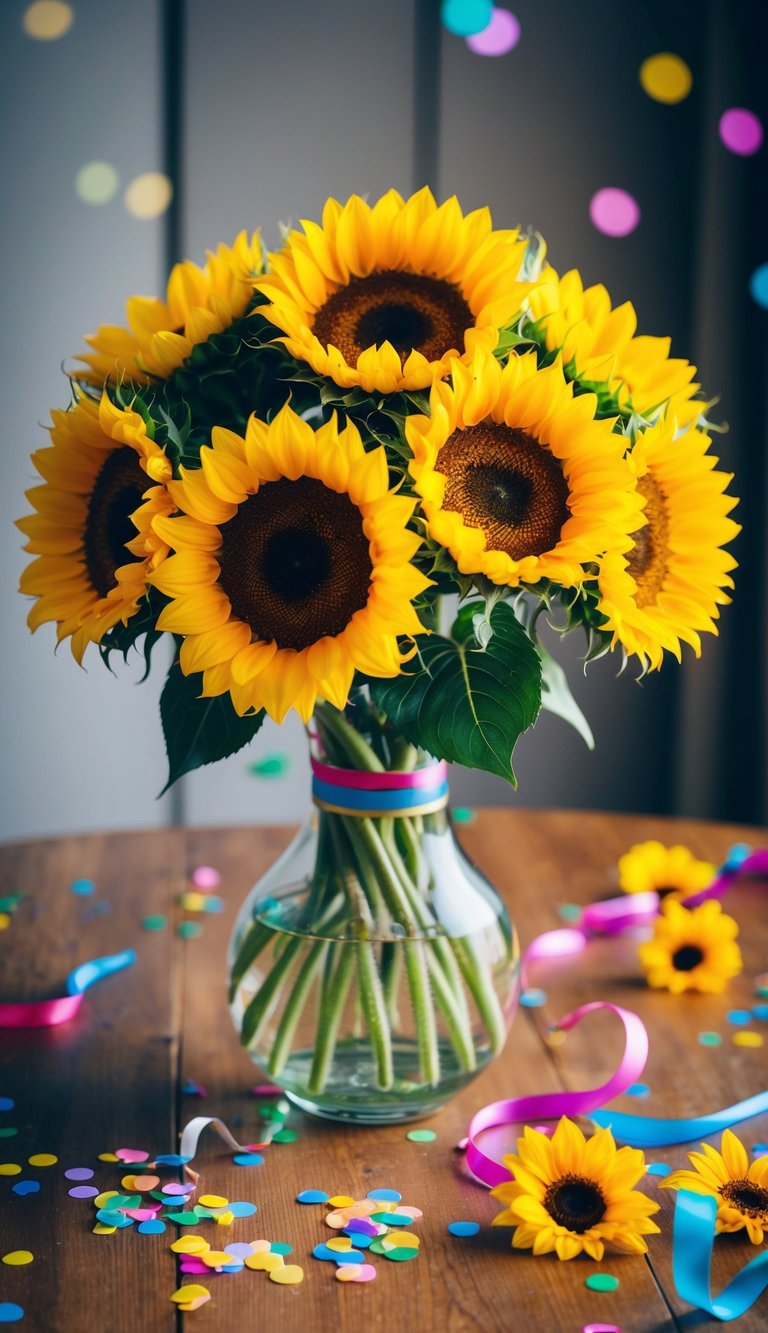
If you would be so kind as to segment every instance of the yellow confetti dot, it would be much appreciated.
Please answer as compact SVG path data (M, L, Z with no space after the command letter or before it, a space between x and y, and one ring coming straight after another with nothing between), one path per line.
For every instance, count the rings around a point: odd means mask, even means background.
M20 1174L22 1170L21 1165L14 1163L2 1163L0 1166L0 1176L14 1176Z
M154 1190L160 1183L160 1178L155 1175L135 1175L133 1178L133 1184L132 1189L136 1191L143 1192Z
M202 1254L210 1249L209 1242L203 1237L192 1233L181 1236L170 1245L170 1249L176 1253L187 1254Z
M234 1212L227 1210L217 1215L216 1220L218 1226L230 1226L234 1221Z
M0 930L4 930L10 925L11 919L10 915L4 912L0 912Z
M245 1258L245 1266L254 1271L265 1271L270 1273L284 1266L283 1256L279 1254L267 1252L258 1252ZM226 1256L230 1260L231 1256Z
M185 1304L196 1300L201 1297L206 1298L210 1298L210 1291L200 1284L190 1284L177 1290L171 1295L170 1300L179 1304Z
M116 1197L118 1192L115 1190L110 1190L99 1193L93 1201L95 1208L105 1208L110 1200L115 1197Z
M335 1276L338 1281L345 1282L352 1282L357 1280L362 1270L362 1264L343 1264L337 1270Z
M180 895L179 901L181 906L186 910L192 912L203 912L206 906L207 896L197 891L186 891Z
M129 1174L122 1177L121 1184L124 1188L132 1192L135 1190L135 1174Z
M39 1153L33 1155L28 1158L28 1163L33 1166L42 1167L52 1166L58 1162L58 1156L46 1153Z
M75 188L78 195L84 202L94 205L102 205L108 203L116 195L119 185L119 175L114 166L104 161L92 161L80 168L75 178Z
M763 1046L764 1042L764 1038L762 1034L756 1032L746 1031L741 1031L733 1034L732 1040L734 1045L741 1047L757 1048Z
M102 1235L111 1235L115 1233L117 1229L115 1226L112 1226L98 1222L93 1226L93 1234Z
M356 1202L352 1197L344 1195L340 1195L329 1198L328 1203L332 1208L345 1208L352 1205Z
M391 1232L381 1240L382 1247L387 1250L404 1247L415 1248L420 1248L420 1238L415 1233L411 1233L398 1229L396 1233Z
M125 207L135 217L146 220L154 219L166 211L172 199L173 191L171 182L163 173L149 172L135 178L128 187L124 196Z
M203 1263L212 1268L216 1268L228 1265L232 1263L232 1256L223 1251L208 1249L209 1250L199 1252L199 1256Z
M292 1264L271 1270L269 1276L271 1281L284 1285L296 1285L302 1282L304 1277L304 1270L298 1265Z
M65 35L74 22L74 11L70 5L59 0L37 0L37 2L29 5L23 16L22 25L26 35L38 40L55 40Z
M20 1266L28 1264L32 1262L34 1257L31 1251L25 1250L18 1250L5 1254L2 1258L3 1263L10 1266Z
M350 1237L334 1237L327 1241L327 1248L337 1252L344 1252L352 1249L352 1242Z
M105 1152L98 1155L98 1160L111 1163L118 1162L120 1159L113 1153L109 1152Z
M202 1206L210 1209L227 1207L229 1201L224 1197L211 1194L201 1195L198 1202Z
M648 96L657 101L667 104L675 104L685 99L690 92L693 80L690 68L680 57L672 53L664 52L652 56L645 60L641 66L639 74L640 83Z

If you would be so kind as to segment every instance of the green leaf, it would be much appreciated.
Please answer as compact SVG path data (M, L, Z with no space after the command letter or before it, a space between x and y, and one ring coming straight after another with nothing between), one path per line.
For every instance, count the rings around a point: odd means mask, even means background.
M236 753L256 735L264 719L264 710L242 717L237 715L228 693L211 699L199 697L202 684L201 672L185 677L177 663L170 670L160 698L160 712L169 764L169 776L160 796L183 774Z
M517 786L511 763L513 749L520 735L535 722L541 704L541 663L536 649L509 606L500 602L489 612L493 634L485 649L478 645L473 632L473 618L485 610L483 602L471 602L462 608L450 639L437 635L417 637L419 669L390 680L372 680L370 684L375 703L407 740L438 757L502 776Z
M595 744L593 734L586 718L571 692L567 678L563 669L540 643L538 649L542 664L542 690L541 705L543 709L559 717L572 726L583 739L590 750L594 749Z

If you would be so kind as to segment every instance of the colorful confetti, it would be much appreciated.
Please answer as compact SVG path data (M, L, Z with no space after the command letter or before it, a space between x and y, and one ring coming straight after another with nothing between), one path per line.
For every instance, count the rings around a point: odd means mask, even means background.
M93 1169L85 1167L74 1167L65 1170L64 1174L65 1178L75 1181L86 1181L92 1179L94 1175Z
M214 867L207 865L202 865L195 868L191 876L191 880L196 887L203 890L208 890L218 888L221 882L221 877L218 871Z
M9 1252L2 1256L2 1263L11 1266L23 1266L32 1262L34 1258L33 1253L25 1249Z
M281 777L290 769L291 757L287 754L275 752L264 756L263 758L248 765L248 772L253 776L266 779L273 779Z
M733 1025L741 1025L749 1023L752 1018L752 1014L750 1010L740 1009L734 1009L727 1012L726 1017L727 1022Z
M322 1191L313 1189L308 1189L300 1192L296 1197L298 1203L305 1204L324 1203L328 1201L329 1196Z
M304 1270L298 1265L285 1265L269 1271L269 1277L271 1281L282 1285L296 1285L302 1282L304 1278Z
M47 1153L37 1153L28 1158L29 1165L37 1167L46 1167L54 1165L58 1162L58 1156Z
M639 205L632 195L622 189L614 187L606 187L594 193L589 206L589 216L596 229L610 237L621 238L631 234L638 226L641 215Z
M756 114L745 108L730 108L724 112L719 121L719 135L722 143L730 151L740 156L750 156L756 153L762 145L764 134L762 123Z
M764 263L754 270L750 278L749 288L753 301L762 307L768 309L768 263ZM768 983L756 984L756 990L757 995L768 997Z
M32 1180L23 1180L15 1183L12 1187L13 1192L18 1195L23 1197L31 1194L39 1192L40 1188L39 1182Z
M458 1237L470 1237L478 1234L480 1227L479 1223L474 1221L459 1221L448 1223L448 1230L451 1235Z
M176 927L176 932L181 938L188 939L192 939L198 937L202 932L202 927L200 923L195 921L182 921Z
M93 881L89 879L81 878L73 881L70 886L71 890L75 895L82 896L91 896L95 891L95 885Z
M476 821L477 815L475 810L469 807L456 806L451 810L451 817L454 823L466 825L471 825Z
M605 1273L596 1273L588 1276L585 1280L585 1285L588 1289L599 1292L611 1292L615 1290L619 1287L619 1279L612 1275Z
M672 1171L672 1167L665 1163L652 1163L647 1166L647 1173L655 1176L662 1177L669 1175Z
M10 1323L17 1322L23 1318L25 1313L23 1307L15 1303L2 1301L0 1304L0 1323Z
M409 1141L422 1143L431 1142L435 1140L437 1136L435 1131L426 1129L415 1129L407 1132L406 1137Z
M145 917L142 922L143 929L152 932L160 931L167 926L167 917L161 914L156 914Z
M446 29L455 36L466 37L475 35L485 30L491 22L493 11L492 0L443 0L441 7L441 20Z
M545 991L539 988L528 988L521 993L520 1000L520 1004L524 1007L534 1008L541 1007L547 1003L548 997Z
M650 1093L650 1089L647 1084L640 1082L636 1082L626 1088L626 1095L638 1098L642 1098L647 1097Z
M642 88L651 99L670 105L678 103L685 99L691 91L693 80L690 68L682 58L672 53L662 52L647 58L640 67L639 78Z
M708 1046L719 1046L722 1042L722 1038L719 1033L712 1031L703 1031L698 1034L698 1040L701 1045Z
M12 1176L21 1174L22 1170L22 1165L15 1163L0 1163L0 1176Z
M763 1046L764 1042L764 1038L762 1034L756 1032L746 1031L733 1033L732 1040L733 1044L739 1047L750 1048L758 1048Z
M263 1164L265 1159L260 1153L239 1153L234 1156L233 1160L234 1164L242 1167L257 1166ZM311 1200L312 1203L317 1200Z
M9 1097L3 1096L0 1099L0 1111L12 1110L15 1105L15 1100Z
M570 923L580 920L582 913L582 909L578 904L570 903L563 903L558 906L557 913L561 920Z
M519 43L521 32L521 27L516 15L505 9L494 6L489 24L481 31L466 38L466 44L473 53L481 56L496 57L506 54Z

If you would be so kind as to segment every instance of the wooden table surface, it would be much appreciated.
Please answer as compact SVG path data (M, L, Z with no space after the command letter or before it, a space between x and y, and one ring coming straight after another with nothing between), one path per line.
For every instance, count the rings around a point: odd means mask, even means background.
M290 1111L297 1142L269 1147L262 1167L239 1168L217 1136L208 1131L198 1159L204 1191L258 1203L258 1214L223 1230L208 1222L200 1228L215 1244L261 1237L289 1242L306 1275L300 1287L280 1287L252 1271L202 1278L213 1299L195 1313L179 1316L168 1298L178 1285L171 1224L164 1235L141 1235L133 1228L107 1236L93 1235L93 1203L69 1197L65 1168L90 1165L101 1189L117 1187L124 1171L97 1158L119 1147L174 1152L180 1128L194 1115L220 1115L244 1143L260 1138L252 1086L260 1076L239 1046L225 1006L225 955L234 916L247 890L287 843L290 829L238 829L164 830L41 841L0 848L0 896L19 891L25 896L0 939L0 1001L48 998L78 962L133 946L138 963L95 986L72 1023L51 1029L0 1032L0 1095L15 1099L15 1109L0 1113L0 1127L16 1126L17 1136L0 1138L0 1160L22 1164L23 1176L0 1176L2 1253L28 1248L35 1259L25 1267L0 1266L0 1301L17 1302L27 1313L18 1327L47 1333L170 1333L186 1321L197 1330L341 1330L415 1328L425 1331L553 1330L578 1333L589 1323L612 1324L629 1333L715 1326L678 1299L671 1276L672 1197L649 1175L642 1186L663 1205L647 1259L607 1254L600 1266L583 1257L567 1263L510 1250L510 1230L489 1225L499 1206L465 1172L456 1144L474 1110L499 1097L599 1084L613 1072L623 1041L616 1020L599 1013L552 1049L545 1037L556 1017L593 998L609 999L637 1010L650 1030L647 1098L617 1098L615 1109L655 1115L703 1115L766 1087L766 1050L734 1046L727 1011L754 1003L753 977L768 968L768 925L763 886L743 884L727 902L740 923L745 970L722 997L675 997L645 989L631 940L595 941L581 958L542 968L530 979L550 997L544 1008L519 1010L504 1055L429 1124L438 1137L425 1145L406 1140L406 1127L342 1128ZM617 858L635 841L654 836L720 862L733 842L768 843L758 829L577 812L485 811L459 832L466 849L506 896L523 943L559 923L557 904L590 901L615 891ZM304 1187L361 1197L376 1186L392 1186L423 1212L421 1256L407 1265L376 1259L377 1279L367 1285L339 1284L330 1265L311 1258L312 1246L329 1237L322 1206L299 1206L294 1197ZM174 929L184 916L177 899L200 863L218 867L226 912L204 916L199 937L183 940ZM742 1234L717 1240L713 1270L715 1292L757 1252ZM742 1333L767 1328L768 1292L737 1324ZM615 1293L590 1292L583 1281L597 1269L620 1277ZM739 1131L747 1144L768 1141L768 1115L748 1121ZM453 1219L477 1219L482 1230L470 1240L453 1239L446 1227ZM652 1152L652 1159L687 1166L686 1147ZM59 1163L47 1169L26 1166L30 1154L56 1153ZM11 1191L15 1181L35 1177L42 1188L24 1198ZM167 914L168 927L153 934L141 926L148 914ZM95 881L93 897L76 897L69 885L79 877ZM703 1029L722 1033L722 1045L705 1048L696 1038ZM189 1078L207 1088L206 1100L182 1092Z

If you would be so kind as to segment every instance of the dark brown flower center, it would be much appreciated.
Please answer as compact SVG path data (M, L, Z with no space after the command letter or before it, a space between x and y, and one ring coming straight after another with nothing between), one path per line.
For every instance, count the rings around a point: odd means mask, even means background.
M438 360L450 350L464 351L464 337L466 330L474 325L474 316L458 289L447 282L427 276L392 270L353 279L344 287L333 293L315 315L313 332L323 346L332 345L340 351L348 364L355 365L360 354L371 346L389 342L399 354L402 365L414 349L431 361Z
M560 1225L578 1234L582 1234L598 1223L604 1216L607 1204L601 1190L595 1182L575 1175L566 1175L553 1182L547 1190L543 1205L552 1218Z
M220 565L220 583L230 601L233 614L249 626L257 640L276 641L279 647L301 650L325 636L339 635L356 611L366 606L373 568L360 512L347 495L334 492L317 479L303 477L293 481L286 478L262 484L258 492L241 505L236 515L222 527L222 546L217 558Z
M638 585L638 589L635 600L638 607L642 608L655 602L663 586L668 571L669 537L669 521L667 507L663 493L654 479L647 475L638 481L637 485L639 493L646 499L645 512L648 523L634 534L634 544L627 557L628 572Z
M752 1218L768 1223L768 1189L760 1186L746 1178L742 1178L729 1181L721 1187L720 1192L722 1199L738 1208Z
M126 549L126 543L136 538L137 529L130 516L141 506L143 495L151 484L139 465L137 453L128 446L122 446L109 454L97 477L90 497L83 541L86 567L92 585L100 597L104 597L115 585L115 573L118 568L139 558Z
M467 525L482 529L486 536L488 548L505 552L514 559L543 554L557 544L569 515L567 482L560 463L545 446L522 430L497 423L485 423L454 431L439 451L435 468L447 478L442 508L459 512Z
M689 944L679 947L672 956L672 964L675 969L681 971L691 971L701 964L704 959L704 953L698 946Z

